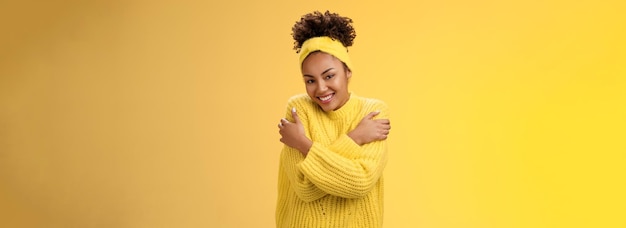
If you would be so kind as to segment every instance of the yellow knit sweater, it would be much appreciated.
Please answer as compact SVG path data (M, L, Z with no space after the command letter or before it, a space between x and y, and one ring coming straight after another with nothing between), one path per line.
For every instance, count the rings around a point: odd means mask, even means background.
M305 94L294 96L288 101L286 118L293 123L291 108L294 106L304 126L306 136L314 142L306 157L292 147L285 146L281 152L278 182L278 195L276 213L277 227L303 228L308 227L330 227L353 228L381 227L383 215L383 179L382 175L387 159L387 151L386 140L372 142L359 147L348 135L368 113L378 110L382 112L374 118L379 119L388 118L388 109L385 103L378 100L359 97L352 93L349 101L336 111L325 112Z

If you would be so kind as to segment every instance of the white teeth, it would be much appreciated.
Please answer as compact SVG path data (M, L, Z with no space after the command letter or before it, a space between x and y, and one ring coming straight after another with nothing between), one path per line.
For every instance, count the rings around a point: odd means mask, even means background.
M325 101L329 100L333 95L334 94L328 94L330 95L324 97L320 97L319 96L320 100Z

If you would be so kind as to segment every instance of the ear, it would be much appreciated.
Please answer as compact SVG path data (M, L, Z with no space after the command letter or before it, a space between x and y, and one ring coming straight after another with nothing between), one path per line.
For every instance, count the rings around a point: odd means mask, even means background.
M350 79L352 74L353 73L349 70L346 70L346 75L347 79Z

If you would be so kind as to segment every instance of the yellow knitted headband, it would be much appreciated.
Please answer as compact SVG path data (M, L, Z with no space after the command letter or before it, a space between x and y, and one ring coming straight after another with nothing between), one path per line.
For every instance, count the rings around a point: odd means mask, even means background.
M351 71L353 68L348 53L347 48L339 41L326 36L321 37L317 37L311 38L305 41L302 45L300 51L300 55L299 62L301 67L306 57L313 52L317 51L321 51L332 55L337 58L345 64Z

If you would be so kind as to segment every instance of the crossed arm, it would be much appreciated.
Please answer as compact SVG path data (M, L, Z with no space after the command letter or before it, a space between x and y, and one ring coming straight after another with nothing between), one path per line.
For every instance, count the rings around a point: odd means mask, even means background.
M285 145L281 157L282 169L287 175L292 187L301 199L308 202L318 199L328 194L346 198L357 198L365 196L376 184L382 174L387 158L386 139L391 127L385 112L371 112L362 119L355 129L341 136L329 145L322 145L311 140L306 136L303 123L298 116L296 110L291 110L293 122L283 119L279 125L281 140ZM378 115L383 118L374 119Z

